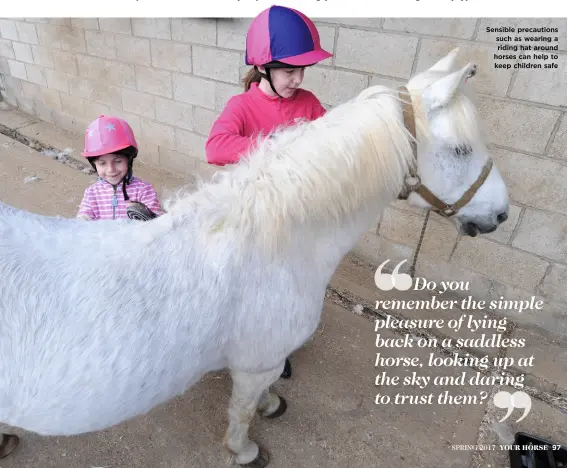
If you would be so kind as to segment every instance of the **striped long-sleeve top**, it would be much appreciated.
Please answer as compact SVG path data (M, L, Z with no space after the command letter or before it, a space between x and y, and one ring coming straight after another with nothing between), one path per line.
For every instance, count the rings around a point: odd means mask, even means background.
M115 187L109 183L103 180L99 180L86 189L78 211L77 217L88 216L91 220L118 219L127 219L126 210L128 201L125 201L122 189L122 182ZM136 177L132 177L130 184L126 185L126 191L131 201L137 201L143 203L151 210L158 215L163 214L158 198L157 194L152 185Z

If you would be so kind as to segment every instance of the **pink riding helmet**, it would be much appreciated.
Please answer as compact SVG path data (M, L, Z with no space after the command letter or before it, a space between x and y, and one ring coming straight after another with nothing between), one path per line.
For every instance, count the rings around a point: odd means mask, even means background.
M132 158L136 158L138 151L138 146L132 130L127 122L117 117L100 115L97 119L91 122L85 132L85 144L82 156L87 158L99 156L116 152L122 150Z
M314 23L302 13L294 9L280 6L273 6L263 11L254 19L249 27L246 39L246 50L245 61L247 65L262 66L274 64L281 66L304 67L312 65L332 56L332 54L324 50L321 46L319 33Z
M98 156L119 152L128 156L128 170L122 185L122 189L125 200L130 200L126 190L126 185L130 184L133 174L133 161L136 157L138 153L138 146L132 130L127 122L117 117L100 115L98 118L90 123L85 133L85 145L82 154L89 162L95 171L97 171L94 160Z

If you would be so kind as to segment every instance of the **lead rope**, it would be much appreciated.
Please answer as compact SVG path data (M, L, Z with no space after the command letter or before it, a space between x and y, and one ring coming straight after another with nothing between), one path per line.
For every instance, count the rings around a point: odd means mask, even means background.
M409 271L411 278L414 278L415 272L415 268L417 260L418 255L422 244L426 229L430 213L430 210L427 210L424 222L422 229L417 247L415 251L413 261Z

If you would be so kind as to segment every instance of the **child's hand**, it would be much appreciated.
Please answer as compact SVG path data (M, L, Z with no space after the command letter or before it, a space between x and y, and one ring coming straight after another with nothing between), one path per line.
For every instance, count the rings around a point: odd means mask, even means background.
M78 216L77 219L85 220L90 221L92 220L89 216L85 215L80 215L82 216Z

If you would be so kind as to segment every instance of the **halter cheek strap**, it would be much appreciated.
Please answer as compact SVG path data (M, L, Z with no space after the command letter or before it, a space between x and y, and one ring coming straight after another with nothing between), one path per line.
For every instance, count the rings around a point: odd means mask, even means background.
M414 166L409 171L409 176L405 181L403 189L397 199L406 200L411 192L414 191L433 207L433 211L445 217L450 217L454 215L471 200L479 188L485 181L491 171L493 164L492 160L488 159L481 172L478 178L462 196L459 200L452 204L447 204L441 200L422 184L421 180ZM412 136L412 145L416 163L417 159L417 154L416 131L415 118L410 93L406 87L403 86L399 88L399 96L403 104L402 110L405 126Z

